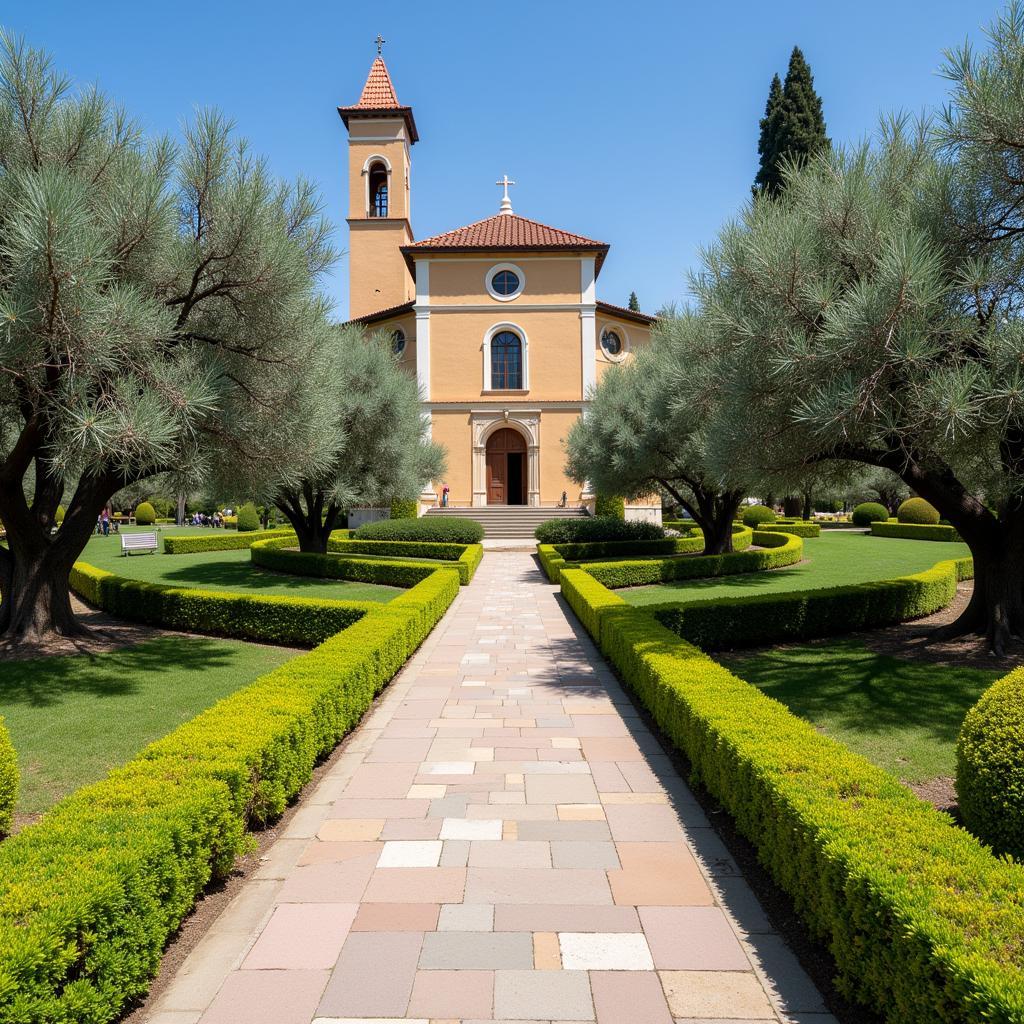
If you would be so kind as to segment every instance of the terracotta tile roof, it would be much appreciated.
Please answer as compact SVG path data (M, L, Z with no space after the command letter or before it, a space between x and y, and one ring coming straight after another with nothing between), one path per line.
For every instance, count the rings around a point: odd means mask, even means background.
M470 252L503 249L533 251L560 250L576 250L595 251L597 255L596 269L599 271L609 248L608 244L556 228L513 214L498 214L481 221L404 246L402 250L411 266L413 255L428 252Z
M382 58L378 55L373 61L359 100L356 104L338 107L338 111L347 128L350 116L371 117L401 116L405 120L409 130L410 142L414 143L419 140L411 108L400 104L388 70Z
M597 310L608 315L612 315L624 319L639 323L650 324L657 322L658 317L602 301L597 301L596 306Z
M366 314L360 317L353 318L341 325L346 326L347 324L358 323L366 324L389 318L409 312L413 310L415 303L414 299L410 301Z

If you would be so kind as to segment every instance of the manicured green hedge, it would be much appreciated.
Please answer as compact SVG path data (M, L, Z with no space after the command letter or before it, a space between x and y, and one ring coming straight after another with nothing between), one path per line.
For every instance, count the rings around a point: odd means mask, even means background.
M912 497L904 501L897 510L897 521L904 524L931 525L938 525L940 521L940 514L931 504L921 497Z
M397 500L392 502L390 508L390 519L394 520L401 519L414 519L418 518L418 502L415 498L410 500Z
M79 561L70 572L71 588L90 604L123 618L168 628L283 645L313 646L344 629L378 606L377 602L359 602L235 593L176 587L123 578Z
M884 771L824 735L660 625L645 609L630 607L580 569L562 570L562 590L588 630L596 623L601 647L668 737L689 760L695 777L729 812L779 886L787 892L814 935L827 946L836 961L840 991L896 1024L963 1024L982 1021L1020 1024L1024 1016L1024 868L998 858Z
M543 544L560 544L594 542L617 542L664 539L664 531L662 527L646 521L628 522L613 516L597 517L569 517L553 518L538 525L534 534L536 540Z
M612 589L684 579L696 579L769 570L799 562L803 556L803 542L801 538L788 533L755 530L752 534L756 549L713 555L606 562L582 562L579 567L591 574L599 582Z
M871 523L871 535L882 537L932 541L957 541L961 539L954 526L938 524L933 525L902 523L894 521L880 522L876 521Z
M376 605L363 618L312 651L294 659L217 704L145 750L135 760L61 802L38 823L0 845L0 1022L109 1022L146 990L159 965L166 942L212 877L224 876L245 844L244 827L273 819L310 779L313 768L359 720L377 694L420 643L458 592L458 573L445 567L387 605Z
M888 509L879 502L864 502L857 505L852 511L852 522L858 527L868 527L874 522L886 522L889 517Z
M296 537L292 527L286 527L259 532L239 532L223 530L211 530L201 534L168 535L163 538L165 554L187 554L214 551L247 549L255 542L275 537Z
M740 510L740 518L744 525L753 528L757 528L766 523L773 523L776 519L776 515L773 509L763 505L759 505L747 506Z
M820 524L809 521L777 521L773 523L765 523L758 527L759 530L780 532L803 538L818 538L822 532Z
M456 517L426 515L417 519L385 520L365 524L357 529L352 536L359 540L423 541L442 543L469 544L479 543L483 539L484 529L478 521Z
M647 606L664 626L705 650L720 650L802 640L882 627L934 613L954 600L957 581L971 577L973 564L970 558L940 562L927 571L895 579L814 590L721 599L712 602L672 603Z
M1024 860L1024 668L1019 668L993 683L965 716L957 747L956 786L960 813L966 825L972 832L999 852Z
M594 515L599 518L608 517L625 520L625 499L621 496L598 494L595 500Z
M362 554L403 558L420 558L454 562L459 570L462 584L469 584L483 557L483 547L479 544L454 544L425 541L365 541L348 539L336 530L328 541L328 550L338 554Z
M9 833L12 824L14 808L16 804L19 784L19 774L16 753L1 715L0 717L0 837Z
M144 501L139 504L135 510L135 520L137 525L151 525L155 524L157 519L156 512L153 505L149 501Z
M253 532L260 529L260 515L254 504L250 503L246 503L239 508L236 515L236 528L239 533Z

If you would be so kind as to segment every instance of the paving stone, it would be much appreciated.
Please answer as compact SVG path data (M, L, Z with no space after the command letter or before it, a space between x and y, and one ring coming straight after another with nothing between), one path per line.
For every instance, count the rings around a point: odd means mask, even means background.
M402 867L437 867L442 851L442 843L438 840L428 840L424 841L386 841L376 864L379 868Z
M688 847L682 843L622 842L615 844L623 869L608 871L608 879L616 903L627 905L679 906L712 905L713 897Z
M775 1020L775 1014L756 976L749 972L705 971L660 971L659 973L670 1009L674 1016L684 1018Z
M653 971L654 964L646 938L642 933L559 933L559 940L563 969L587 971Z
M441 826L440 835L441 839L448 840L493 841L500 840L502 836L502 820L494 818L481 820L470 820L455 818L445 818Z
M359 907L351 931L366 931L389 932L406 931L423 932L436 930L439 913L439 904L361 903Z
M607 841L578 842L566 841L550 842L550 853L552 866L556 868L569 868L612 869L619 868L620 864L614 843Z
M638 912L653 955L656 968L666 970L749 970L750 964L726 917L720 908L711 906L694 907L639 907Z
M431 902L444 903L461 902L465 888L466 869L460 868L439 867L435 868L389 868L376 870L371 877L363 898L367 902Z
M329 975L327 971L307 970L268 970L264 971L239 971L228 974L223 986L211 1005L200 1019L202 1024L306 1024L312 1018Z
M268 923L241 966L247 970L282 969L286 970L325 969L332 968L348 935L358 909L357 904L323 903L285 904L276 907Z
M448 904L441 907L437 927L439 931L489 932L494 929L495 906L486 904Z
M361 1017L372 1015L402 1017L407 1009L424 934L415 932L350 932L319 1005L318 1013L322 1016Z
M590 870L515 868L470 868L466 872L465 903L479 902L496 904L515 903L563 903L575 905L599 905L613 902L604 871Z
M532 969L534 960L532 937L530 933L438 931L425 935L419 963L420 969L481 970L516 969Z
M443 1018L486 1017L491 1013L494 987L494 971L458 971L424 970L417 972L408 1014L415 1016L425 1016L432 1019Z
M651 972L607 971L593 971L590 976L592 992L595 1007L597 1024L624 1024L631 1021L642 1022L646 1024L674 1024L658 976Z
M546 1020L555 1018L566 1021L590 1021L595 1018L588 976L585 972L555 971L496 971L494 981L494 1014L496 1018Z

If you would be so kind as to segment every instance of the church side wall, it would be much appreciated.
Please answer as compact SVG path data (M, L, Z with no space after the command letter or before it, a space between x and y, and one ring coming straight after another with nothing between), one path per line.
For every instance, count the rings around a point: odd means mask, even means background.
M529 258L506 253L497 253L488 256L467 258L449 257L432 261L430 285L431 304L491 305L497 310L507 310L526 303L541 303L578 304L581 300L579 258ZM486 276L491 267L501 263L511 263L520 268L526 280L522 294L514 300L507 302L495 299L486 290Z
M447 451L448 470L444 479L433 482L438 495L446 482L450 489L449 501L452 506L468 506L472 504L472 436L469 413L465 411L450 411L434 410L432 417L432 440L444 446Z
M555 504L560 500L563 490L567 493L569 504L576 507L580 504L583 493L581 487L569 479L564 472L566 457L564 443L572 424L579 418L579 410L544 410L541 416L540 438L541 488L541 504Z
M601 345L601 335L606 328L611 328L617 332L626 345L627 352L636 352L650 342L650 330L649 326L619 319L598 313L597 318L596 340L597 350L596 369L598 382L609 367L628 360L616 360L610 357Z

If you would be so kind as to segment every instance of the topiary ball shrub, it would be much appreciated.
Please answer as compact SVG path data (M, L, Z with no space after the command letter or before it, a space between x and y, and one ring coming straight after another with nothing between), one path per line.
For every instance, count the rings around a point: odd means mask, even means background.
M776 515L774 511L766 506L762 505L754 505L746 508L742 511L741 520L743 524L749 527L754 528L766 523L772 523L776 521Z
M889 513L885 506L876 502L864 502L856 506L852 513L852 522L858 527L869 527L874 522L886 522L889 517Z
M9 834L13 819L13 814L18 792L19 774L15 749L2 717L0 717L0 837Z
M237 530L240 532L252 532L260 529L260 519L258 509L251 503L246 503L239 508L237 514Z
M418 518L418 502L415 500L397 500L391 503L390 510L390 520L413 519Z
M897 511L897 518L900 523L923 525L938 525L940 518L939 512L929 503L924 498L915 497L906 500L899 507Z
M540 524L535 530L535 537L539 543L545 544L614 541L651 540L665 538L665 530L660 526L647 522L627 522L614 517L581 518L555 518Z
M135 520L137 525L142 525L146 526L155 524L156 520L156 511L153 505L149 501L144 501L139 504L135 510Z
M595 517L600 518L614 518L625 521L625 501L623 497L619 496L598 494L595 500Z
M1024 669L1017 669L994 683L968 712L962 726L957 745L956 787L961 817L969 830L999 853L1008 853L1024 861Z
M484 534L484 527L475 520L457 518L424 516L416 519L391 519L365 524L355 531L354 538L360 540L427 541L443 543L468 544L479 543Z

